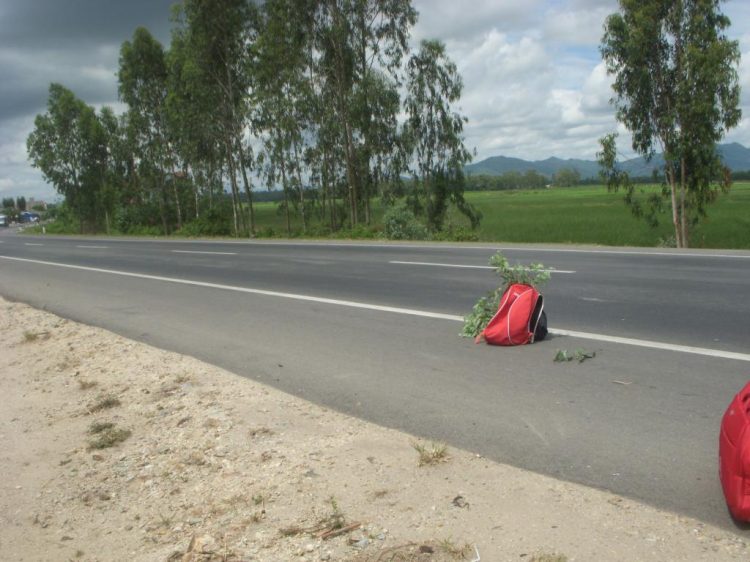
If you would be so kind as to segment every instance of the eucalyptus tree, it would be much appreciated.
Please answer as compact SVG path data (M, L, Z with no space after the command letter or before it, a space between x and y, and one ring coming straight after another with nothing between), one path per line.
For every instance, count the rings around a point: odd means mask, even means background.
M729 190L730 179L715 145L740 120L738 72L740 54L738 42L729 40L725 34L731 20L720 11L721 0L620 0L620 11L608 16L600 49L609 74L614 76L614 104L617 109L617 118L632 134L632 148L649 160L659 151L664 155L664 180L662 193L651 196L644 206L628 176L617 169L615 135L608 135L600 141L602 149L599 158L605 181L610 189L626 188L626 201L636 216L646 218L652 226L658 224L657 216L665 201L669 202L677 247L689 247L691 228L706 216L706 205L716 200L720 189Z
M254 46L253 83L256 128L265 132L264 138L266 173L267 179L280 179L284 193L287 233L290 233L289 205L292 198L296 198L299 203L303 231L307 230L307 221L304 182L306 133L310 126L313 103L313 84L308 76L310 35L309 19L312 15L308 10L311 4L308 0L267 0L263 5L263 17L262 30ZM292 196L291 189L295 188L296 194Z
M208 205L213 206L213 192L216 184L214 170L221 167L222 149L223 140L220 129L216 125L214 116L217 94L215 85L206 79L205 75L193 59L187 34L178 30L173 33L170 50L167 55L168 75L168 87L167 110L170 134L175 151L179 156L183 171L190 179L194 201L194 214L197 219L200 215L200 198L201 186L208 195Z
M89 120L87 140L89 145L88 153L90 160L89 168L91 173L90 181L97 184L95 201L96 207L104 216L105 232L109 235L111 226L111 216L117 210L126 175L127 155L122 149L123 139L118 118L111 107L105 106L100 111L96 118Z
M246 148L242 142L248 122L248 91L251 85L248 70L249 47L254 43L257 31L258 8L255 3L245 0L216 0L209 2L198 0L184 0L175 6L175 17L182 25L173 32L173 36L182 37L186 44L192 63L202 75L201 81L215 103L212 122L222 136L224 152L236 216L239 202L238 168L250 163L245 157ZM248 202L252 201L251 187L246 181L245 191ZM252 236L253 224L249 230ZM244 225L244 215L240 216Z
M386 87L389 81L400 84L400 73L403 57L408 54L411 28L416 24L418 13L411 4L411 0L352 0L349 9L353 20L351 41L356 60L355 67L356 72L358 116L356 122L361 133L362 174L361 179L365 209L365 220L369 224L371 220L370 200L378 188L377 181L383 172L382 165L388 161L374 144L383 139L383 135L394 136L398 125L392 110L394 99L398 100L398 90ZM372 158L377 158L377 169L373 169ZM382 96L379 100L373 96Z
M358 214L359 178L355 140L355 125L352 117L353 91L355 79L355 65L356 55L353 49L353 36L352 0L320 0L316 14L316 37L321 54L320 61L320 71L328 85L327 89L332 93L338 119L340 124L347 185L347 197L349 205L349 222L352 227L358 223Z
M386 205L394 198L391 188L401 183L401 174L407 170L407 159L403 152L404 146L399 132L398 119L401 106L401 101L397 84L383 71L371 70L355 90L355 109L354 116L357 121L366 125L363 129L363 142L361 147L364 188L363 197L366 223L371 223L371 198L379 195Z
M166 105L168 90L168 75L164 48L145 27L138 27L134 33L132 42L127 40L121 45L118 76L120 99L128 105L132 130L137 147L141 170L155 184L161 195L161 211L162 225L165 235L169 234L168 217L167 173L172 166L172 153L169 144ZM175 188L174 192L178 218L181 214L179 197Z
M27 139L28 156L33 166L39 169L45 179L64 197L79 219L79 229L82 234L84 221L91 218L96 196L91 182L85 181L90 171L90 122L96 119L95 111L74 95L72 91L57 83L52 83L50 87L46 113L36 116L33 130Z
M474 229L482 216L466 202L463 196L465 180L463 169L472 159L472 153L466 148L462 134L466 118L453 111L452 105L460 100L463 82L455 64L450 60L445 51L445 46L441 41L427 40L421 43L420 50L407 62L407 94L405 105L407 115L406 134L412 147L414 163L414 180L408 202L415 214L425 213L431 229L440 231L450 202L470 220Z

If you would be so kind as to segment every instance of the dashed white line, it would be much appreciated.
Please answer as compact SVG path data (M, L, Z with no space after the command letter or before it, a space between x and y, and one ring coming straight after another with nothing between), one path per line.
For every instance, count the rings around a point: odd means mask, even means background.
M208 240L191 241L190 244L211 245L282 246L296 246L333 247L409 249L440 249L463 250L526 252L546 252L623 255L675 257L750 259L750 254L733 254L686 252L660 252L615 249L606 250L570 248L518 247L502 247L489 243L483 246L448 244L440 245L432 244L370 243L324 242L307 241L291 242L263 241L255 239L248 240L224 240L220 241ZM125 239L109 238L107 242L116 243L126 243L185 244L186 242L163 239ZM64 237L59 237L59 239L71 239Z
M104 269L6 256L0 256L1 259L100 273L193 286L290 299L385 312L461 322L465 319L461 316L395 307L377 305L296 294L286 293L204 282ZM750 362L750 354L739 353L703 348L598 334L551 328L550 333L554 335L586 339L697 355Z
M423 262L401 261L390 261L387 263L393 264L406 265L429 266L455 268L480 269L496 269L491 266L463 265L461 264L451 264L437 263ZM576 271L565 270L550 269L541 271L547 271L551 273L556 273L575 274Z
M23 245L30 246L42 246L45 244L33 243L26 243Z
M170 251L174 253L191 254L195 254L218 255L237 255L237 253L223 252L198 251L188 251L174 250Z
M92 249L106 249L109 247L105 246L91 246L79 245L81 246L76 246L77 248Z

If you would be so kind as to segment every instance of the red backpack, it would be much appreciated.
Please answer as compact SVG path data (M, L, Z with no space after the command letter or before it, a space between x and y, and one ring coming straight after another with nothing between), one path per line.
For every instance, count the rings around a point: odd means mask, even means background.
M522 284L513 284L506 291L502 297L498 311L485 328L475 339L475 344L484 338L488 344L507 346L522 345L542 340L547 334L546 315L543 311L543 298L537 290L531 286Z
M719 473L726 501L733 516L740 521L750 521L750 382L733 400L722 419L719 443Z

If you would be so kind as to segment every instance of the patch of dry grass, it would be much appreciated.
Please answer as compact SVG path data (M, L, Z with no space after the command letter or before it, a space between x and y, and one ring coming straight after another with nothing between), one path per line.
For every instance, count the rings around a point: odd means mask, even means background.
M39 337L43 337L44 340L49 339L50 335L48 331L38 332L33 332L28 330L23 332L24 342L29 343L36 341Z
M443 442L439 442L430 442L429 446L419 442L413 442L411 445L418 454L418 467L433 465L449 460L447 445Z
M121 405L121 401L113 394L107 395L102 395L98 397L96 401L93 405L89 407L89 413L95 413L104 410L113 408Z
M88 450L99 450L113 447L123 442L131 436L131 431L126 429L117 428L114 423L104 422L106 423L94 424L90 427L89 432L98 436L88 443Z
M80 390L88 390L98 386L98 383L95 381L83 379L79 379L78 381L78 385Z

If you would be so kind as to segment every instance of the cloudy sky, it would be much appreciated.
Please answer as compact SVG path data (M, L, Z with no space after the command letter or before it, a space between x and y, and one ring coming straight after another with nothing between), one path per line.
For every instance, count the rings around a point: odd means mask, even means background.
M618 128L609 103L611 86L597 51L605 17L617 9L614 0L414 0L421 18L412 35L415 46L421 38L442 38L464 77L465 87L460 110L470 119L466 130L467 144L477 150L477 161L496 154L534 160L550 157L594 159L599 137ZM0 196L20 196L53 199L55 192L28 163L25 144L36 114L44 112L49 82L61 82L92 106L108 104L121 111L117 98L116 74L120 44L131 37L136 26L143 25L168 46L171 0L0 0ZM723 6L733 23L729 36L739 40L743 58L740 73L744 119L739 127L729 133L728 140L750 145L750 1L731 0Z

